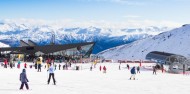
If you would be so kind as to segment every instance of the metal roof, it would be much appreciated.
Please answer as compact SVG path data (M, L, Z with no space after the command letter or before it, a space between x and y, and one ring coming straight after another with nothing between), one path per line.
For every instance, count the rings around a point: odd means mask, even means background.
M27 46L31 46L29 44L22 40L20 40L20 47Z
M31 40L28 40L28 44L31 46L37 46L37 44Z
M11 51L15 52L13 51L19 52L31 54L34 54L39 51L44 53L45 54L51 53L63 50L65 50L73 48L80 46L84 46L86 45L93 44L94 46L94 42L88 42L84 43L77 43L71 44L57 45L51 45L37 46L30 46L16 47L10 47L0 48L0 51Z
M153 51L151 52L146 55L146 59L151 60L151 59L163 61L167 61L165 60L169 58L169 57L176 56L184 57L184 56L171 53L161 52L157 51Z

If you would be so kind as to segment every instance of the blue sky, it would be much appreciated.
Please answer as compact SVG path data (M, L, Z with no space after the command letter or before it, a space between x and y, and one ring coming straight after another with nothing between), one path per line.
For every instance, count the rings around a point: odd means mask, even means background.
M149 25L153 24L160 23L171 25L175 25L189 23L190 19L189 20L190 15L189 10L190 8L189 3L190 5L190 0L0 0L0 18L1 20L8 19L31 19L38 20L40 19L50 21L54 21L65 20L73 22L96 22L119 23L129 23L133 24L138 23L142 24L144 23Z

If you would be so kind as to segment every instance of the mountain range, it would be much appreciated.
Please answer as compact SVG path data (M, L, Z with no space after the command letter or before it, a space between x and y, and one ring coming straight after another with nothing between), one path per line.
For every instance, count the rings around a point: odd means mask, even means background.
M131 60L140 59L145 60L146 55L150 52L153 51L157 51L170 53L182 55L189 58L190 56L190 24L186 24L181 27L165 32L159 34L154 36L150 36L146 38L136 41L132 43L119 46L108 49L97 54L97 55L102 56L107 59L122 60Z
M46 45L50 44L52 37L52 35L55 35L55 43L58 44L78 43L83 42L95 42L95 46L93 52L95 54L101 51L117 46L130 43L135 41L141 39L155 35L168 30L170 29L166 27L159 27L153 26L141 28L122 28L118 29L114 28L101 28L90 26L92 27L69 27L53 25L44 24L38 25L31 25L27 23L19 23L4 22L0 22L0 42L7 44L13 47L19 46L19 41L22 40L29 40L29 39L35 42L39 45Z

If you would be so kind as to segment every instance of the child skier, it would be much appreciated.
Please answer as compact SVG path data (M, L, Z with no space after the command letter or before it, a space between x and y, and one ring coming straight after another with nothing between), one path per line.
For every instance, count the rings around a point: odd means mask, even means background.
M23 69L21 74L20 75L20 79L21 83L20 90L22 90L24 85L25 85L27 90L29 89L28 83L26 82L29 82L26 74L26 70L24 69Z

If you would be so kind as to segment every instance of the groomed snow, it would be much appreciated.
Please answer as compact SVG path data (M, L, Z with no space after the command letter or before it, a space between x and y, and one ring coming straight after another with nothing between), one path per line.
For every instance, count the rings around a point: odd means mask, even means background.
M15 69L17 68L9 69L11 68L4 69L1 65L0 70L0 94L179 94L177 93L184 94L189 94L190 90L189 85L190 87L190 76L188 75L176 74L171 74L158 72L157 75L153 75L151 70L141 70L141 73L136 75L136 79L139 79L137 80L128 80L130 76L130 71L126 69L126 64L122 64L121 66L121 70L118 70L119 63L100 63L98 64L97 64L96 68L91 71L90 72L89 68L92 64L80 64L80 67L82 67L82 70L77 71L71 69L73 68L69 68L69 70L56 70L55 72L55 76L57 83L57 85L53 85L52 78L50 84L51 85L47 85L47 69L42 68L42 72L38 72L33 68L31 69L27 68L26 70L29 81L29 86L31 90L26 90L24 86L24 90L19 90L20 85L19 76L19 75L23 68L19 69ZM107 73L105 74L99 71L99 68L100 64L101 66L106 65L107 69ZM132 66L134 65L130 64L128 65ZM72 66L75 67L74 63ZM23 67L23 62L21 66ZM32 63L28 64L29 65Z

